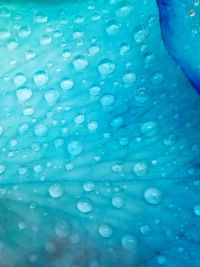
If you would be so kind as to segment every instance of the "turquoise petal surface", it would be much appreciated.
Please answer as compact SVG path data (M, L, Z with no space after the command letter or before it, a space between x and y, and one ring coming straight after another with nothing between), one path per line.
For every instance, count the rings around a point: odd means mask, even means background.
M160 19L163 36L166 46L169 52L178 63L181 67L191 82L200 94L200 80L199 59L200 61L199 46L200 37L199 30L200 17L199 8L199 1L180 1L180 2L173 0L157 0L158 5L160 13Z
M156 1L107 0L47 1L22 1L0 1L0 175L0 267L157 267L161 266L176 267L186 266L199 267L200 257L199 237L200 217L200 107L200 97L186 77L198 88L198 52L190 36L186 38L186 33L191 34L190 24L178 19L173 28L178 37L162 25L162 37L159 19L159 8L162 16L167 14ZM182 15L186 9L175 5L172 10ZM187 24L184 32L178 22ZM188 46L187 55L183 51L184 45Z

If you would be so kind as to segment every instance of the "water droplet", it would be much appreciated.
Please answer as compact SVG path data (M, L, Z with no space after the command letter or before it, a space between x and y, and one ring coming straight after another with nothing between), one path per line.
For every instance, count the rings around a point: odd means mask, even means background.
M129 73L124 74L122 78L123 82L127 85L131 85L135 83L136 79L136 74L132 72L127 72Z
M162 200L162 191L160 189L153 187L151 187L147 189L146 190L144 193L144 197L145 199L149 204L156 205L160 204Z
M134 32L134 38L137 43L142 43L140 42L146 41L144 40L148 37L149 33L149 30L143 26L139 25L141 26L136 27L135 31Z
M90 181L88 181L84 183L83 188L86 192L90 192L94 190L95 189L95 185L94 182Z
M123 207L124 203L123 199L120 197L117 196L112 198L112 203L113 207L118 208L116 209L121 209Z
M24 102L29 100L32 96L32 90L27 87L23 86L25 87L21 87L16 91L16 95L19 101Z
M47 34L44 34L40 36L40 41L41 45L48 45L52 42L52 38L51 35Z
M47 135L48 129L46 125L41 123L40 123L36 125L34 129L35 134L39 137L43 137Z
M0 29L0 39L4 40L9 38L11 35L10 31L9 31L6 29Z
M84 57L85 56L79 55L75 57L72 63L73 63L74 68L77 70L81 70L85 69L88 65L88 60Z
M150 93L148 89L144 87L141 88L137 89L136 88L135 95L135 101L142 104L143 103L145 103L150 97Z
M200 205L195 205L193 211L194 209L194 214L198 216L200 216Z
M106 107L112 105L115 101L115 97L111 94L105 94L100 100L101 105Z
M113 229L111 225L106 223L107 224L102 224L99 228L99 233L101 237L106 238L110 238L113 234L114 233Z
M57 223L55 227L55 232L59 238L63 238L67 237L70 233L70 227L68 222L66 221L61 221Z
M87 125L88 130L91 132L95 132L98 128L98 122L96 121L90 121Z
M162 83L164 79L164 75L161 73L154 73L153 75L152 73L151 79L151 83L154 85L158 85Z
M31 34L31 29L27 26L21 26L21 27L18 33L18 36L22 38L26 38L30 36Z
M76 140L71 142L70 142L67 147L68 148L68 152L73 156L77 156L81 154L83 150L83 145L80 141Z
M98 69L99 73L103 76L107 76L112 74L115 70L116 68L115 64L112 60L108 59L104 59L100 61L98 65Z
M127 235L126 235L122 238L121 243L124 249L129 250L134 250L134 251L136 250L138 246L138 242L137 238L129 234Z
M49 191L49 195L53 198L59 198L64 194L64 190L63 186L62 186L59 184L54 184L50 186L48 190Z
M159 265L163 265L167 263L167 260L165 256L160 255L158 256L157 257L157 262Z
M138 175L138 177L146 175L148 170L148 165L146 163L142 162L138 162L133 165L133 170L137 177Z
M29 50L25 52L25 57L27 60L31 60L35 58L36 57L36 53L32 50Z
M85 198L83 199L78 200L77 205L78 210L83 213L88 213L92 211L93 209L93 205L91 201L91 200Z
M38 87L42 87L42 86L46 85L49 79L48 75L45 71L41 70L40 70L36 72L33 77L34 82Z
M89 92L91 96L98 96L99 95L101 91L101 87L96 85L94 85L89 88Z
M150 227L148 226L150 225L144 225L140 227L140 232L144 235L149 235L151 231Z
M33 15L35 16L33 18L35 23L42 24L42 23L46 23L48 20L48 16L43 13L40 12L39 14L39 12Z
M27 79L24 74L20 72L19 74L18 72L15 76L13 80L16 87L22 86L27 80Z
M0 174L3 174L4 173L6 169L5 165L1 164L0 165Z
M7 46L8 50L12 51L13 50L17 49L19 45L19 43L16 38L10 38L7 43Z
M59 92L55 90L50 90L46 92L44 96L46 102L51 105L56 103L58 100L60 96Z
M118 173L122 172L123 170L123 164L119 163L114 163L111 168L113 172Z
M4 129L2 125L0 125L0 136L2 136L4 132Z
M118 21L114 20L111 20L107 22L106 25L106 32L110 35L116 35L114 34L118 33L120 26Z
M140 129L142 134L143 134L148 137L153 137L157 135L158 133L159 128L157 122L153 121L150 121L142 123Z
M72 80L68 78L63 78L61 82L60 81L60 85L61 89L65 90L69 90L73 88L74 84L73 80Z

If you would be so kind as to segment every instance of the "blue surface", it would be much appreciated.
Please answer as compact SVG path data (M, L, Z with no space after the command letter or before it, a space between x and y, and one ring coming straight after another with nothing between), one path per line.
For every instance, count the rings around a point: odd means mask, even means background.
M87 0L79 1L53 1L50 5L46 2L1 1L0 12L0 98L0 199L0 267L157 267L161 266L176 267L185 266L199 267L200 257L199 237L200 217L200 161L200 99L187 77L197 86L196 69L199 54L190 38L186 38L186 33L190 34L191 30L188 24L183 32L182 27L182 20L174 24L173 29L180 39L170 33L169 29L161 25L165 38L164 46L160 32L159 14L156 1ZM182 51L184 44L188 45L187 56ZM173 11L179 13L182 9L174 6Z

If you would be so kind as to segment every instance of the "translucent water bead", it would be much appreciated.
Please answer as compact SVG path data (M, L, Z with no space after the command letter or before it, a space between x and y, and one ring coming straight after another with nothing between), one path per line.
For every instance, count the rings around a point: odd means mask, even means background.
M80 212L84 213L88 213L92 211L93 209L93 204L91 200L86 198L82 198L84 199L79 199L77 203L77 207Z
M152 205L157 205L161 203L163 196L162 191L160 189L153 187L149 187L151 188L146 189L144 193L144 197L146 201L146 202Z

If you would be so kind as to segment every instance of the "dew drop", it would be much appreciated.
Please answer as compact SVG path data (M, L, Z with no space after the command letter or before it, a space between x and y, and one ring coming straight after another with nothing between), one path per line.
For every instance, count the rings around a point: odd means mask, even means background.
M63 238L67 237L70 233L70 227L68 222L65 221L61 221L57 223L55 227L55 232L59 238Z
M91 201L91 200L85 198L83 199L78 200L77 205L78 210L83 213L88 213L92 211L93 209L93 205Z
M19 74L18 72L15 76L13 80L16 87L22 86L27 80L27 79L24 74L20 72Z
M95 185L94 182L90 181L88 181L84 183L83 187L84 191L89 192L93 191L95 189Z
M4 173L6 169L5 165L1 164L0 165L0 174L3 174Z
M101 105L106 107L112 105L115 101L115 97L111 94L105 94L105 96L104 94L100 100Z
M112 203L113 207L117 209L121 209L123 207L124 203L123 199L120 197L117 196L112 198Z
M156 205L160 204L162 200L162 191L160 189L153 187L151 187L147 189L146 190L144 193L144 197L145 199L149 204Z
M38 87L42 87L42 86L46 85L49 79L48 75L45 71L41 70L40 70L36 72L33 77L34 82Z
M153 121L150 121L142 123L140 129L141 133L148 137L153 137L157 135L158 133L159 128L157 122Z
M32 90L27 87L23 86L25 87L21 87L16 91L16 95L19 101L24 102L29 100L32 96Z
M48 190L49 194L52 198L59 198L64 194L64 190L63 186L62 186L59 184L54 184L50 186Z
M113 61L109 59L104 59L100 61L98 65L98 69L99 73L103 76L107 76L112 74L115 71L116 67Z
M136 248L137 250L138 242L137 238L129 234L127 235L126 235L122 238L121 243L124 249L129 250L134 250L135 252Z
M35 135L39 137L43 137L47 135L48 129L46 125L41 123L40 123L36 125L34 129Z
M111 20L107 22L106 25L106 32L110 35L116 35L114 34L118 33L120 26L119 27L119 22L115 20Z
M83 145L80 141L76 140L71 142L70 142L67 147L68 148L68 152L73 156L77 156L81 154L83 150Z
M195 205L193 210L195 215L198 216L200 216L200 205Z
M81 70L85 69L88 65L88 61L84 56L80 55L79 55L75 57L72 63L75 69L77 70Z
M55 90L50 90L46 92L44 96L46 102L50 105L55 104L58 100L60 96L59 92Z
M113 234L114 232L112 226L110 224L104 223L106 224L102 224L99 228L99 230L98 230L101 237L106 238L110 238Z
M68 78L63 78L61 82L60 81L60 85L61 89L65 90L69 90L73 88L74 84L73 80L72 80Z
M140 42L146 41L144 40L148 37L149 33L149 30L143 26L139 25L141 26L136 27L135 31L134 32L134 38L137 43L142 43Z
M146 163L142 162L138 162L133 165L133 170L137 177L138 175L138 177L146 175L148 170L148 165Z

